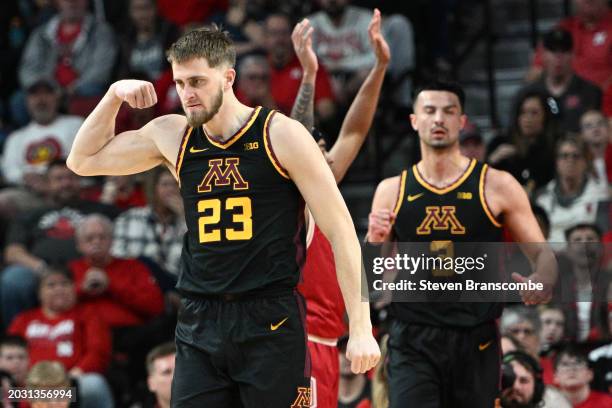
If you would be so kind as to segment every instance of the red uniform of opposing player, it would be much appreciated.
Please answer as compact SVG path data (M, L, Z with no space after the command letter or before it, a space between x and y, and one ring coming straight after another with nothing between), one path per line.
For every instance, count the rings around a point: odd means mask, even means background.
M302 273L303 281L299 288L306 300L308 344L312 365L311 407L322 408L337 408L338 401L339 363L337 341L346 331L344 319L344 305L336 276L335 262L330 243L314 223L312 215L306 210L308 228L306 261ZM356 96L345 118L337 140L331 150L327 152L324 141L320 139L319 144L332 170L337 182L341 180L356 156L367 135L372 122L387 66L390 59L390 51L380 32L380 14L376 9L369 27L370 38L377 61ZM295 27L292 36L294 48L304 71L302 82L291 116L301 122L308 128L312 127L313 119L313 91L318 63L311 44L312 31L306 19Z

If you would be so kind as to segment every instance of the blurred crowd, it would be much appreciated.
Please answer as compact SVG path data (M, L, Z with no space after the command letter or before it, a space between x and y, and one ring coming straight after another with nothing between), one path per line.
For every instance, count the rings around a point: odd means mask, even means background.
M230 32L238 53L236 93L240 101L290 113L304 72L290 42L293 26L306 16L314 30L313 46L320 62L316 77L315 114L317 128L327 135L336 134L347 109L376 58L368 44L367 28L374 2L383 12L382 30L392 53L378 115L413 139L417 136L407 129L413 83L430 75L450 75L453 52L449 23L460 2L449 0L418 1L403 8L393 2L334 0L301 1L239 0L17 0L4 5L0 23L0 250L0 315L4 336L0 344L0 375L4 384L45 388L71 384L80 394L75 407L168 407L174 360L173 338L179 299L174 290L186 224L178 185L169 171L159 168L135 176L78 177L64 163L78 128L112 83L121 78L145 79L154 83L159 103L143 111L123 107L117 119L117 132L139 128L155 116L182 111L164 51L181 33L214 22ZM543 399L546 407L608 407L612 387L612 294L611 275L612 209L610 197L612 174L612 12L607 0L573 0L573 14L542 35L523 87L515 96L509 129L496 129L491 138L469 122L459 138L463 153L510 173L524 185L544 233L559 253L561 271L572 283L571 301L534 308L509 305L500 321L505 367L512 367L505 386L506 408ZM341 352L338 407L387 407L385 360L370 375L355 375ZM383 348L389 317L383 304L376 304L372 311Z

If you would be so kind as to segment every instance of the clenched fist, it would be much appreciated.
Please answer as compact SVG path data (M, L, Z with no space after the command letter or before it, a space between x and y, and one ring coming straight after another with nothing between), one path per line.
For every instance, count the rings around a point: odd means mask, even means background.
M372 211L369 215L368 238L370 242L382 242L390 234L394 221L395 223L396 214L389 210L385 209L381 210Z
M380 359L380 349L375 339L371 333L368 333L363 335L350 335L349 338L346 351L346 356L349 361L351 361L351 369L354 374L364 373L375 367Z
M129 80L122 80L115 82L112 86L115 96L129 104L133 108L143 109L151 107L157 103L157 96L153 84L147 81L137 80Z

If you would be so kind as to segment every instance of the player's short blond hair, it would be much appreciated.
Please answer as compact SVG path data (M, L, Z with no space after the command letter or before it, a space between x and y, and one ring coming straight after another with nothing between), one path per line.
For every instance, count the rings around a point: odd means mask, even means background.
M234 45L227 31L224 31L214 24L213 25L196 29L185 34L172 44L167 52L167 58L170 63L182 63L197 58L205 58L211 68L225 64L233 68L236 61L236 53Z

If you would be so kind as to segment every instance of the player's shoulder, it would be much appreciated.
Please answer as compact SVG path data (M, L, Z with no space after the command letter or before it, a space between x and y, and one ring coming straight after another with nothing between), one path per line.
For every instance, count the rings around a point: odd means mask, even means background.
M488 167L484 185L484 192L490 205L503 211L514 207L518 208L528 202L528 198L522 185L508 172Z
M518 188L522 189L519 183L510 173L506 171L493 168L494 167L487 166L487 172L485 180L485 187L489 187L494 190L506 191Z
M380 181L376 189L376 192L381 194L389 192L397 192L399 185L401 181L401 175L391 176Z
M305 127L299 122L287 116L280 112L275 111L270 120L268 130L270 139L275 146L279 145L298 146L301 140L307 139L309 134Z
M386 208L390 209L394 207L400 190L401 176L397 175L392 177L386 178L381 181L376 188L373 200L373 208Z
M281 112L275 110L273 115L271 117L269 127L270 125L270 132L277 131L281 132L302 127L303 129L303 125L299 122L287 116Z
M170 114L157 117L149 122L139 130L144 136L149 137L156 140L181 139L185 131L189 127L186 119L183 115L175 114Z
M185 116L177 114L169 114L157 117L150 121L145 127L152 127L157 128L161 130L184 130L187 125L187 121Z

